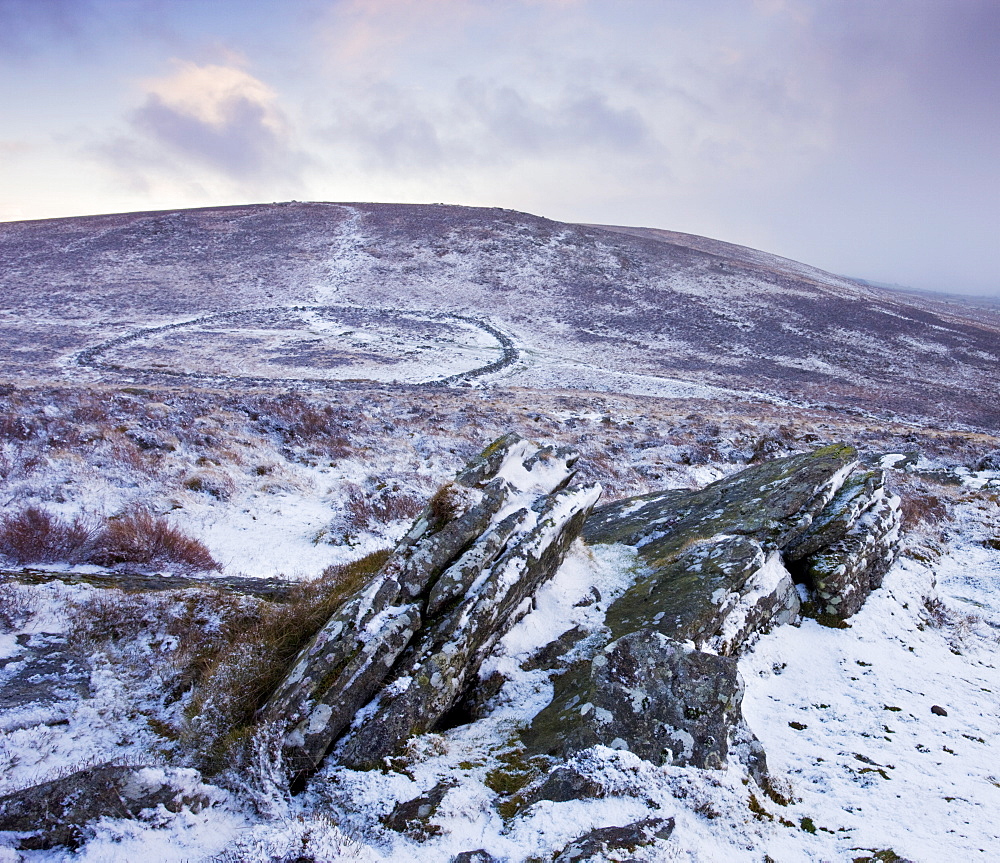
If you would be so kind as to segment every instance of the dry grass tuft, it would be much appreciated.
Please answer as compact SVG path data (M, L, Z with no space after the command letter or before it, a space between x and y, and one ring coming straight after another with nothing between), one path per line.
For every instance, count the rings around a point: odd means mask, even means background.
M449 482L441 486L432 496L428 502L427 507L430 522L436 528L453 519L461 509L464 498L462 491L453 483Z
M36 612L38 604L37 599L26 587L3 580L0 584L0 632L8 632L20 627Z
M423 500L416 495L403 491L398 483L387 484L368 481L367 488L355 486L349 490L344 508L345 522L350 531L364 532L371 529L372 525L381 525L400 520L412 520L423 508Z
M369 581L388 558L391 550L385 549L348 564L329 567L319 579L296 586L285 602L260 605L258 618L248 627L232 636L207 667L202 680L186 710L188 725L184 735L199 757L202 768L215 773L248 754L241 751L253 735L255 714L284 676L299 653L344 600Z

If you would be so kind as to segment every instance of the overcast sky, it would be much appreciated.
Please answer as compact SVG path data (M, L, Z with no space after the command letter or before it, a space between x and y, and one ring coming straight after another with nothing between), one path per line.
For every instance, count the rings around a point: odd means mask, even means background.
M840 273L932 290L1000 294L1000 0L344 0L0 0L0 220L278 200L442 202L507 207L566 221L652 226L701 234L772 251Z

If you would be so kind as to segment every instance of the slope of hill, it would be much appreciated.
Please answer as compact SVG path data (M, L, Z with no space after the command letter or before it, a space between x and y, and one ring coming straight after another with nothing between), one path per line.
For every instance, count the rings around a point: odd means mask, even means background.
M183 324L167 334L138 335L108 354L84 357L155 381L158 366L221 378L234 372L233 357L247 359L249 377L268 379L376 379L415 383L477 369L501 357L504 348L481 325L490 324L511 339L519 357L492 376L510 386L578 388L666 396L722 396L821 405L992 428L1000 416L996 367L1000 354L1000 316L873 288L765 253L666 231L570 225L505 210L419 205L294 203L13 223L0 226L0 283L5 298L0 347L6 368L26 379L72 378L80 352L142 329ZM310 322L288 306L323 306ZM307 350L310 373L284 355ZM425 312L473 319L434 322ZM385 333L386 310L396 313L393 332ZM253 314L232 320L213 316L242 310ZM359 322L356 308L379 312ZM176 360L197 346L186 367ZM374 342L400 348L380 353ZM400 342L399 325L410 331Z
M620 859L654 861L992 860L1000 846L997 707L1000 598L1000 317L994 310L880 289L751 249L665 230L564 224L510 211L439 206L295 203L0 224L0 739L0 820L0 861L219 860L225 863L298 863L345 860L475 863ZM765 750L772 784L736 757L723 770L672 765L600 745L573 756L582 787L566 789L516 739L553 698L553 678L609 619L605 611L636 577L634 549L577 541L485 664L508 682L467 716L465 704L371 772L329 759L294 797L281 770L281 745L264 723L241 738L238 721L252 724L278 653L309 634L402 535L435 490L492 440L508 433L580 452L572 485L603 485L602 504L630 496L707 486L752 465L842 442L855 446L867 477L885 472L884 500L900 498L902 554L860 610L832 628L810 618L768 633L739 657L745 722ZM551 778L550 797L520 797ZM30 836L42 811L54 832Z

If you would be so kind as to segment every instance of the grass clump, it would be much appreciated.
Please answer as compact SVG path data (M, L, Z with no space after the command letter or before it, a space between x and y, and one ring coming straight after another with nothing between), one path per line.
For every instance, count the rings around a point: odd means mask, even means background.
M248 746L255 727L255 715L286 674L299 653L346 598L369 581L388 558L390 550L385 548L352 563L328 567L319 579L296 586L283 603L262 603L257 618L244 630L234 634L211 660L185 711L188 726L184 734L195 748L203 770L217 772L241 758L240 749Z
M3 580L0 584L0 632L7 632L17 629L27 621L37 610L37 601L34 596L23 587Z

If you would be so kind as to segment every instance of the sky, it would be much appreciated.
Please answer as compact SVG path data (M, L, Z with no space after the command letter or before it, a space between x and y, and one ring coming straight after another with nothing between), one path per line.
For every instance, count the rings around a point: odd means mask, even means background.
M784 255L841 274L935 291L1000 296L1000 0L123 0L0 0L0 221L144 210L290 200L434 202L511 208L565 221L655 227L700 234Z

